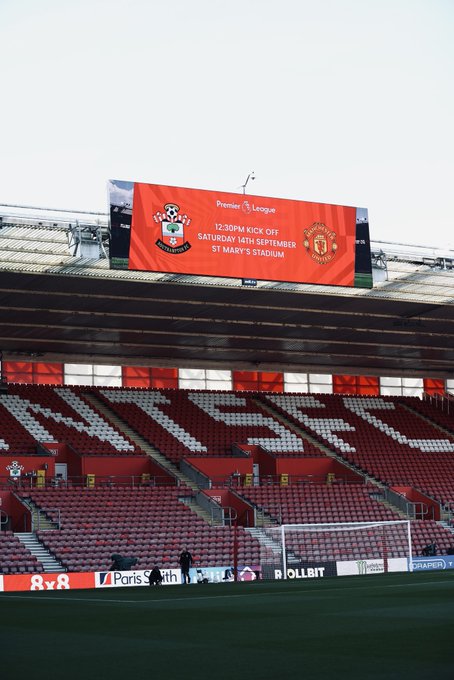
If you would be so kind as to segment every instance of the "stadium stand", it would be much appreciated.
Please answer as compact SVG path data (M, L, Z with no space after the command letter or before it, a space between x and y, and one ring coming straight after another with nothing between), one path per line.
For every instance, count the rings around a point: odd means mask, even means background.
M193 498L193 493L189 488L177 487L152 488L146 487L135 489L124 487L112 489L75 489L22 491L20 497L30 500L48 514L49 519L60 523L60 530L39 531L38 536L45 546L61 563L65 569L75 571L109 570L112 560L110 555L117 553L138 558L137 568L145 569L157 564L170 567L178 567L178 555L188 542L196 563L209 567L234 562L232 528L228 526L211 526L182 502ZM241 528L239 535L238 560L253 565L259 562L259 547L256 540Z
M245 497L280 523L290 524L295 523L319 523L377 521L388 521L401 519L398 513L387 507L373 497L379 495L377 486L367 484L306 484L291 486L284 488L277 486L253 487L242 492Z
M441 554L447 553L454 541L448 526L454 511L454 414L441 409L437 400L421 400L428 375L434 375L432 389L454 391L449 341L454 281L451 254L411 246L404 251L395 244L371 244L375 288L367 290L257 281L258 296L246 298L239 280L204 279L154 272L113 271L109 269L106 216L58 216L36 219L24 210L24 216L5 216L0 225L0 275L10 308L4 318L4 349L10 352L1 375L12 384L0 386L0 428L1 490L9 518L0 531L0 574L31 573L44 567L9 528L20 513L38 514L44 522L31 526L42 545L59 561L64 571L108 570L114 552L138 557L138 567L177 566L178 553L188 545L200 566L233 565L235 545L231 514L214 521L197 506L198 483L178 470L187 458L249 460L251 472L233 482L230 474L222 476L222 488L215 488L217 474L203 474L212 499L226 510L235 500L255 509L255 526L238 526L237 563L255 565L274 554L263 537L281 522L301 523L381 521L402 518L402 508L383 503L383 488L418 491L437 504L442 521L412 519L413 552L419 556L426 545L435 541ZM334 539L312 556L322 560L383 558L383 545L373 534L335 544ZM166 463L167 485L157 487L153 474L138 467L129 475L144 482L132 487L113 466L144 455L143 440L151 446L147 456ZM60 457L40 459L38 478L35 462L43 444L63 443L76 453L79 467L65 480L47 472ZM389 556L404 557L406 549L398 536L386 546ZM270 470L252 472L252 462L260 468L253 446L268 456ZM291 539L295 557L307 558L308 542ZM325 461L338 463L334 481ZM352 375L371 367L372 377ZM232 302L234 312L218 320ZM307 473L321 465L322 474Z
M436 424L444 431L454 435L454 399L450 397L447 399L427 399L422 400L415 397L402 397L398 401Z
M43 570L43 566L37 559L23 544L13 532L9 530L0 531L0 573L7 574L33 573Z
M275 409L363 472L390 486L408 485L427 493L444 505L454 501L454 439L450 434L442 432L434 425L400 405L398 397L352 397L337 395L263 395L263 399L271 403Z
M224 392L194 392L183 390L163 390L105 389L97 392L109 407L169 459L176 463L186 456L197 455L223 456L232 454L232 444L239 443L260 445L266 450L279 455L288 453L311 456L323 455L319 449L297 435L284 424L261 409L250 397L240 393Z
M2 412L5 416L0 426L0 436L5 442L3 450L9 453L36 453L36 442L65 442L78 452L87 455L116 455L124 453L141 453L133 443L128 440L127 436L121 433L99 413L71 388L36 385L11 385L7 394L0 395L0 401Z

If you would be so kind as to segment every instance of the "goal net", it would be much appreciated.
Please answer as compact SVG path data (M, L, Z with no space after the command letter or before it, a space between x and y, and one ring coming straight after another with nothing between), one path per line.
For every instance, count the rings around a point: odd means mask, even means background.
M412 565L411 526L408 520L397 521L308 524L294 524L262 529L257 537L261 546L261 568L262 578L278 579L303 578L317 578L326 576L383 573L394 571L407 571Z

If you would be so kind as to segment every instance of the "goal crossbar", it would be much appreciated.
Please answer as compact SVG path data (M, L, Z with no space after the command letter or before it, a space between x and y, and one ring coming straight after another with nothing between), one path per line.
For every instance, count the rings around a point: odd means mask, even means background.
M287 579L287 560L286 537L286 532L290 531L321 534L326 533L330 534L360 531L374 529L380 529L385 534L386 527L397 527L401 526L405 531L406 536L410 571L412 571L412 556L411 527L410 520L390 520L386 521L374 521L352 522L330 523L312 523L284 524L280 526L281 543L282 547L283 577Z

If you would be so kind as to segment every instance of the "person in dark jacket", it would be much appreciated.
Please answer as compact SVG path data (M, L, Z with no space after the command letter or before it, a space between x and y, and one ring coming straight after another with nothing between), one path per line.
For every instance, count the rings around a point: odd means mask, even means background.
M112 562L110 569L112 571L126 571L131 569L131 567L136 565L139 559L135 558L124 557L118 554L114 554L111 556Z
M149 577L149 585L161 585L163 580L163 577L161 572L158 566L156 564L153 569L151 571Z
M193 559L191 554L186 547L181 553L179 559L179 563L181 568L183 583L186 584L191 582L190 575L190 569L193 563Z
M427 545L422 551L422 555L428 557L433 557L437 555L437 545L434 541L433 543Z

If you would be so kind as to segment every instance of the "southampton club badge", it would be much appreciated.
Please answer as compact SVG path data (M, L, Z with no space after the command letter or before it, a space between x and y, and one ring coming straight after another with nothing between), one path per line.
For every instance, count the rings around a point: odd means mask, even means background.
M306 229L304 229L304 240L303 244L311 258L320 264L326 264L332 261L336 254L338 247L336 241L336 233L322 223L316 222Z
M24 466L17 461L12 461L11 464L6 466L6 470L8 470L10 475L10 477L17 478L15 479L20 478L21 474L24 469Z
M191 219L185 214L180 216L179 213L180 207L174 203L168 203L164 205L164 213L158 211L153 216L154 221L161 225L161 238L156 241L157 246L167 253L174 254L180 254L188 251L191 247L189 242L185 241L184 230L191 223Z

